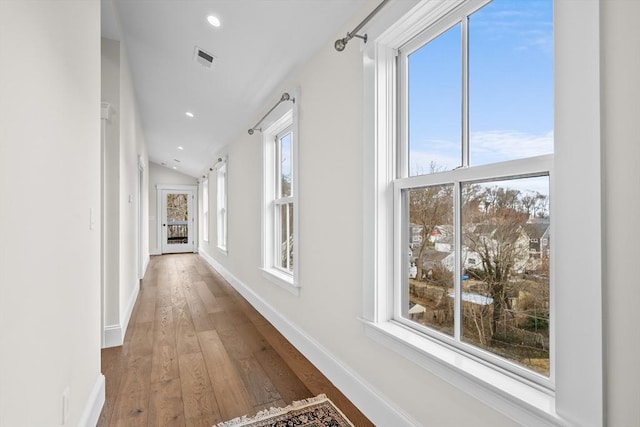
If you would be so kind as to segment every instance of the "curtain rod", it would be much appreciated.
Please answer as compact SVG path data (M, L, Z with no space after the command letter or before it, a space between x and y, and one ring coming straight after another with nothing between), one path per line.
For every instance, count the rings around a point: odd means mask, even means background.
M291 98L289 94L289 93L284 92L286 93L283 93L279 101L260 119L253 127L248 130L249 135L253 135L255 130L260 130L258 131L262 132L262 129L258 127L271 112L276 108L283 102L290 100L294 103L295 103L295 98Z
M347 33L346 37L339 39L335 41L334 46L337 51L342 52L345 48L348 42L354 37L362 39L366 44L368 35L364 34L363 36L356 34L360 29L370 21L389 0L383 0L365 19L350 32Z

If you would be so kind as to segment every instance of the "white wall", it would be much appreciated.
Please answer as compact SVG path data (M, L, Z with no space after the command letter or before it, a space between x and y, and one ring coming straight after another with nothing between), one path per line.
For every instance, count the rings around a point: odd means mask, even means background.
M508 426L514 422L462 391L366 338L358 318L362 312L362 235L363 109L370 107L363 103L362 55L354 39L342 53L337 53L330 42L297 75L286 82L271 97L276 100L280 91L300 87L300 196L299 207L300 229L300 254L297 263L300 273L301 295L296 297L265 280L260 272L260 220L262 177L261 136L242 134L225 149L228 155L228 207L229 211L228 256L216 250L215 185L210 183L210 242L199 242L202 253L248 289L250 294L327 352L333 358L413 422L426 425ZM640 13L640 3L620 0L602 3L603 81L605 205L601 207L606 218L605 308L607 422L613 426L640 425L640 376L637 362L640 358L640 329L634 326L635 305L640 299L640 288L635 283L634 246L640 239L637 222L640 217L640 173L636 163L640 160L640 100L640 57L636 54L640 31L633 21ZM351 395L356 402L363 396ZM355 19L347 31L360 20ZM334 376L336 384L342 379Z
M0 221L3 228L0 259L0 426L59 426L62 422L62 393L69 389L69 411L67 425L94 425L104 397L104 384L100 369L100 23L99 3L95 1L67 1L45 2L1 1L0 6ZM90 211L93 215L93 225L90 229Z
M157 185L197 185L198 182L196 178L184 174L163 166L153 163L149 163L149 178L148 195L149 205L148 216L149 220L148 227L149 233L148 238L150 253L156 255L161 253L161 248L157 236L159 218L157 218L157 194L156 189Z
M145 243L148 230L144 221L142 231L143 239L139 242L139 218L148 218L148 194L147 190L148 174L148 158L143 131L126 54L126 46L121 42L120 59L120 158L119 166L120 188L119 198L120 210L120 226L119 230L120 246L120 315L127 325L130 311L139 290L138 258L139 258L138 248L142 245L144 267L148 263L149 253ZM144 170L143 194L139 194L139 168L140 164ZM138 213L138 205L139 197L142 202L142 212Z
M112 106L111 118L107 123L107 138L104 151L105 218L104 265L104 347L110 347L122 344L133 306L139 290L140 271L144 271L149 260L148 233L147 222L138 219L148 217L148 156L126 55L126 46L118 41L102 39L102 100ZM140 191L139 180L140 166L143 171L143 184Z
M103 269L104 291L103 295L104 325L120 330L120 304L119 273L120 269L119 248L119 220L120 202L119 198L120 184L119 169L120 147L120 127L119 123L120 107L120 42L101 38L101 67L102 101L110 104L109 117L103 124L105 128L105 141L103 141L103 190L104 198L103 215L104 239L102 244L103 256ZM112 343L106 342L107 347Z
M605 340L607 413L607 421L609 426L640 426L640 331L636 321L640 291L638 284L638 274L637 245L640 240L640 169L638 165L640 157L640 56L638 49L640 30L636 22L640 12L640 2L617 0L602 2L602 60L603 90L602 95L605 196L606 205L602 207L605 219L606 245L604 249L607 263L604 276L605 288Z

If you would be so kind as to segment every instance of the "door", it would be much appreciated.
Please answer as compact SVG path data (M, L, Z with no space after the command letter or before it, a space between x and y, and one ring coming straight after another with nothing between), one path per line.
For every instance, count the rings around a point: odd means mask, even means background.
M162 253L170 253L193 252L195 247L194 240L195 235L194 230L195 221L193 208L195 195L194 190L180 190L164 189L161 192L162 222Z

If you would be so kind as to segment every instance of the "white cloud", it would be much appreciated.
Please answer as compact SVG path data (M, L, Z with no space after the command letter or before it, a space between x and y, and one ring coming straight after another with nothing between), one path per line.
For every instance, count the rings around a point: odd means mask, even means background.
M473 132L470 136L470 149L471 159L470 161L472 165L485 164L509 160L518 159L553 153L553 146L554 136L553 131L543 134L538 135L515 131L499 131L491 131Z
M553 131L542 134L532 134L518 131L500 130L491 131L473 132L470 136L470 160L471 166L481 165L536 156L553 153L554 136ZM418 173L428 173L431 169L432 162L439 170L451 170L461 165L461 151L456 147L460 145L449 141L435 140L428 140L418 146L426 148L419 150L412 147L410 154L410 169L412 176Z

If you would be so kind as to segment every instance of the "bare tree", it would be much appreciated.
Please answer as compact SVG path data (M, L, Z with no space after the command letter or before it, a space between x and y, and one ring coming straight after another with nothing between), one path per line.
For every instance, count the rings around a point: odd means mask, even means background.
M519 197L520 191L494 187L477 194L473 204L479 207L482 211L482 215L474 215L472 207L463 208L463 229L465 241L469 248L479 255L482 267L481 271L475 271L476 278L485 282L487 294L493 299L493 309L491 325L492 336L496 333L499 321L503 317L505 310L512 310L509 297L513 290L510 279L516 269L518 263L528 258L528 242L522 235L522 225L528 220L528 214Z
M423 276L422 258L427 250L432 244L430 238L437 226L447 225L451 226L453 223L453 187L450 185L441 185L410 190L408 200L409 205L410 223L421 226L421 242L419 243L417 256L418 262L416 263L417 273L417 278L420 280Z

